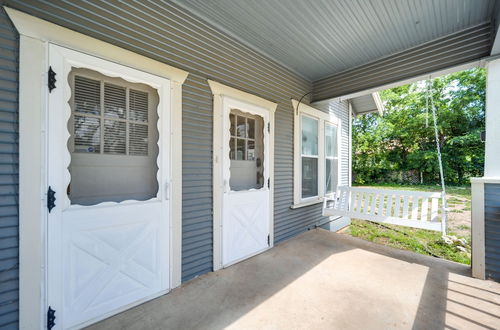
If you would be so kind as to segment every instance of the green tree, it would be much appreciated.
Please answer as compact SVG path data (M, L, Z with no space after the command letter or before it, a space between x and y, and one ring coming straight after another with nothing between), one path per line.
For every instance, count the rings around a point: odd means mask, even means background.
M386 110L383 115L373 114L357 117L353 123L353 171L356 183L387 182L405 182L407 175L420 178L426 183L439 183L439 172L431 108L427 103L426 82L420 82L382 91L381 96ZM484 164L484 144L480 140L480 132L484 130L485 80L485 70L478 68L459 72L431 80L432 99L436 109L438 121L439 143L442 151L445 174L447 183L460 184L466 183L471 176L482 176Z

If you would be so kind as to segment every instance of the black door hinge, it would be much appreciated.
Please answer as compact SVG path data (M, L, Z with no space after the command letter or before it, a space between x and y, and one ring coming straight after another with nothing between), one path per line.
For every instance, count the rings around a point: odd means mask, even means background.
M50 213L52 209L56 206L55 203L56 199L55 194L55 190L54 192L50 186L48 187L47 196L47 206L49 213Z
M55 79L56 73L51 69L53 68L49 67L48 74L48 84L49 94L54 88L55 90L56 86L55 84L57 80L56 81L56 77Z
M269 177L267 183L269 190L270 188L270 178Z
M269 236L268 234L267 239L268 246L270 246L270 234Z
M50 330L54 327L56 323L55 322L56 317L55 314L56 311L49 306L47 313L47 329Z
M268 121L268 131L270 134L270 123Z

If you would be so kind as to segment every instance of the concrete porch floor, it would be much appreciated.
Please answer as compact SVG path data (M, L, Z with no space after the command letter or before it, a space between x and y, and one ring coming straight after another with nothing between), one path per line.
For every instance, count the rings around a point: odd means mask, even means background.
M473 329L477 328L500 329L500 283L471 279L469 267L405 251L401 251L318 229L310 231L288 241L262 254L218 272L206 274L185 284L168 294L98 323L91 329L345 329Z

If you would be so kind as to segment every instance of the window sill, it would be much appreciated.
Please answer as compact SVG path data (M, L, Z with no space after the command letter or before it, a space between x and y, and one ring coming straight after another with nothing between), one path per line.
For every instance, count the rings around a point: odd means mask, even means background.
M323 203L323 197L319 197L318 199L296 203L297 204L293 204L289 207L292 209L296 209L300 208L317 204Z

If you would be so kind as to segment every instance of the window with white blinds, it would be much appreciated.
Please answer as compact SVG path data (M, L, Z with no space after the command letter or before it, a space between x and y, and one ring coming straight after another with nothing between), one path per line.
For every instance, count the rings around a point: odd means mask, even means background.
M148 156L149 131L148 126L149 96L147 92L136 90L127 86L123 86L78 75L74 75L74 105L73 109L74 121L74 152L85 153L143 156Z

